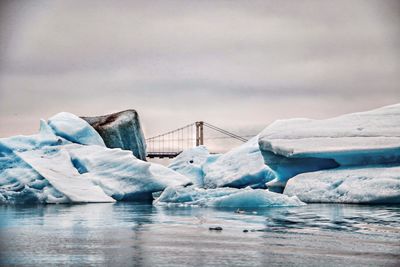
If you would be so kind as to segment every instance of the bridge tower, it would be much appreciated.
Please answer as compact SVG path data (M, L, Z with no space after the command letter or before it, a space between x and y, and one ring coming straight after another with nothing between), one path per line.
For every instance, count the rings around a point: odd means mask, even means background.
M197 121L199 122L195 122L196 128L196 146L199 146L204 144L204 135L203 128L204 122L202 121Z
M225 135L225 136L236 139L243 142L249 141L245 138L237 135L215 126L203 121L198 121L193 123L192 123L174 130L146 139L147 149L147 158L173 158L180 154L184 150L194 147L194 140L195 138L195 146L199 146L204 145L204 140L206 139L204 136L204 129L205 127ZM193 130L195 126L196 132L196 137L194 138Z

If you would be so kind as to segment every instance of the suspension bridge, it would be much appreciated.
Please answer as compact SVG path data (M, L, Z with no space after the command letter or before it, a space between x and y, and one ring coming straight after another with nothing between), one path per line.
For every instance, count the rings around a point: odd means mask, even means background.
M204 135L204 129L206 128L212 130L216 132L224 135L224 137L218 137L221 138L230 138L238 140L245 143L248 139L203 121L198 121L179 128L153 137L146 139L147 149L147 158L173 158L180 154L183 150L195 147L196 146L204 145L204 140L207 139Z

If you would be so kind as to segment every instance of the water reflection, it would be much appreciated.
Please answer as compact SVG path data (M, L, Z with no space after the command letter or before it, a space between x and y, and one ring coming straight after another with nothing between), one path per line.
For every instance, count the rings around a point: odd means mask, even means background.
M365 264L362 254L367 253L371 264L379 264L381 260L396 262L399 256L400 220L400 207L394 206L323 205L319 204L287 208L274 208L242 211L238 213L233 209L181 208L158 207L132 203L106 203L102 204L78 205L10 206L0 206L0 264L17 264L38 266L71 263L79 265L103 265L124 266L128 262L137 266L153 266L168 263L172 265L199 265L212 264L221 266L226 265L249 265L244 259L251 260L253 266L264 266L266 262L265 255L269 255L268 261L281 256L289 250L300 255L301 261L314 265L309 260L315 259L315 254L338 250L335 257L347 257L346 251L356 251L360 256L351 255L354 264ZM221 226L224 230L218 233L207 230L211 226ZM377 251L376 244L380 245L384 257L370 251ZM310 258L303 256L311 253L314 256ZM305 249L316 246L312 251ZM246 235L242 230L248 230Z

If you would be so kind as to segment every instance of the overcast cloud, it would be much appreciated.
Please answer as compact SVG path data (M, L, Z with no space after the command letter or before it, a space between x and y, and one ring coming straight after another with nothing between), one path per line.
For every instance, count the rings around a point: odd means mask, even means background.
M244 134L256 133L275 119L294 117L325 118L353 111L360 111L400 102L400 1L347 1L1 1L0 9L0 137L22 133L26 134L36 132L40 118L46 118L60 111L67 111L80 115L99 115L130 108L138 109L148 137L199 120L204 120L221 127Z

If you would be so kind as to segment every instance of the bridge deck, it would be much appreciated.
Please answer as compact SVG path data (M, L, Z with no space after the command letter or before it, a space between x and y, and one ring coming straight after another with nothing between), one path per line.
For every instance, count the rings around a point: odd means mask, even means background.
M179 155L182 151L178 151L180 152L149 152L147 155L148 158L173 158Z

